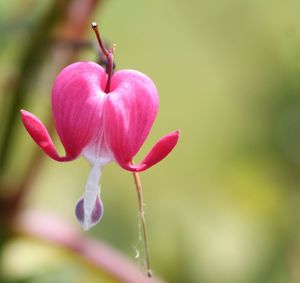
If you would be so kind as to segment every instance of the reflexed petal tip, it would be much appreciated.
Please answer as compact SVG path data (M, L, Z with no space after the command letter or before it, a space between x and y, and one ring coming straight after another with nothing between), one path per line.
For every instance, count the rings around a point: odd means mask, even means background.
M24 110L21 110L21 115L23 123L26 129L32 138L48 156L52 158L57 161L68 161L74 159L75 157L68 156L64 157L60 157L56 149L55 148L51 138L46 128L43 124L36 116L29 112Z
M139 164L135 165L132 164L128 162L129 163L124 164L120 164L120 166L129 171L136 172L140 172L145 170L151 167L159 162L165 158L173 149L176 145L179 139L179 131L177 130L166 135L159 140L154 146L143 160Z

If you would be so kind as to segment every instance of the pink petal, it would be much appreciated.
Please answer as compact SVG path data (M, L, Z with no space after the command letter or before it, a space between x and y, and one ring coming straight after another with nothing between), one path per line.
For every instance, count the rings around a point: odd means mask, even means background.
M112 78L111 92L108 94L107 99L105 113L105 141L110 150L113 154L115 159L120 165L129 163L140 148L148 135L157 113L158 109L158 97L156 88L151 79L139 72L131 70L122 70L115 73Z
M70 65L63 69L56 79L52 91L52 106L56 128L61 141L69 155L76 156L80 154L85 147L89 144L98 142L100 148L105 146L103 142L103 122L102 115L107 95L104 91L106 80L106 74L103 68L96 63L88 62L79 62Z
M159 162L167 156L173 149L176 145L178 141L179 137L179 131L175 131L168 134L163 137L157 142L144 159L143 161L136 165L133 165L131 162L120 164L124 169L134 172L138 172L143 171L149 168Z
M23 110L21 110L21 114L23 123L28 132L33 139L42 149L46 154L55 160L60 161L68 161L73 159L77 157L75 156L68 155L65 157L60 157L56 149L55 148L50 136L47 130L41 121L35 116L31 113L27 111Z

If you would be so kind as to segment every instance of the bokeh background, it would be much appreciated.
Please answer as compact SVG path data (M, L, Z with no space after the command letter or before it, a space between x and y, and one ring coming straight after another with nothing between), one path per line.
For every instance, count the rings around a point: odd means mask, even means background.
M93 20L98 22L105 40L116 44L115 61L118 69L128 68L139 70L152 78L160 93L160 110L152 131L136 160L140 160L159 137L172 130L181 129L181 138L179 144L168 158L141 175L143 185L150 244L152 267L156 275L168 282L183 283L300 283L300 31L300 1L260 0L249 1L237 0L154 0L150 1L128 0L106 0L96 5L87 23ZM51 86L57 73L68 63L80 60L97 60L96 41L88 23L83 29L87 33L74 38L73 30L61 31L60 21L69 15L57 12L69 1L32 0L22 1L8 1L0 0L0 102L2 155L1 172L1 195L4 199L15 192L26 176L30 162L36 148L21 124L20 118L14 109L25 108L34 113L44 121L49 119ZM77 256L53 245L25 236L10 236L1 247L1 282L51 282L66 283L121 282L102 271L91 268ZM141 251L142 246L138 238L138 218L136 194L132 176L113 163L105 168L101 184L105 213L102 222L86 234L106 243L139 265L142 259L135 260L137 250ZM73 214L75 204L83 191L89 168L87 162L82 159L70 163L60 164L42 155L41 159L31 171L32 174L20 212L31 210L56 214L79 229ZM40 42L44 35L51 41ZM15 94L23 79L21 90ZM62 7L53 10L55 4ZM9 217L2 213L2 218ZM70 48L74 54L69 55Z

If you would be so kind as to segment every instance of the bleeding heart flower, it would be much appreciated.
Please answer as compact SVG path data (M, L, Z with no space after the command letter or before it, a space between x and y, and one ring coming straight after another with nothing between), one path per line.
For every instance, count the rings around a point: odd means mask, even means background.
M79 222L87 229L99 222L103 213L103 206L99 196L100 191L99 182L103 166L112 161L117 162L124 169L133 172L143 171L156 164L167 156L177 143L179 136L179 131L169 133L158 141L143 160L137 165L133 165L133 159L143 144L149 133L158 111L158 97L155 85L147 76L137 71L129 70L120 70L113 74L112 70L113 58L113 50L105 50L99 35L98 39L101 48L108 60L109 68L108 75L101 66L92 62L80 62L72 64L63 69L56 79L52 91L52 107L55 126L66 153L64 157L59 156L45 126L37 117L25 110L21 110L22 120L29 134L48 156L57 161L70 161L82 156L86 158L92 166L85 188L83 196L77 203L75 213Z

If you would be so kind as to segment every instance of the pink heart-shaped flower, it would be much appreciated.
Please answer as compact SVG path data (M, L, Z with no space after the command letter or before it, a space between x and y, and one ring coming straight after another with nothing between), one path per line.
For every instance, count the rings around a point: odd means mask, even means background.
M162 160L173 148L177 143L179 135L178 131L172 132L161 139L154 147L143 161L137 165L132 165L132 160L148 136L158 110L158 97L156 88L152 81L142 73L131 70L122 70L115 73L112 77L111 91L108 95L104 91L107 75L102 67L92 62L79 62L68 66L59 74L54 84L52 95L52 106L55 124L58 134L66 152L65 158L59 156L47 131L40 120L29 112L22 110L22 117L24 125L37 144L52 158L58 161L67 161L75 159L81 154L92 163L106 163L114 159L122 168L131 171L143 171Z
M85 189L84 196L79 201L76 207L76 217L86 230L97 223L101 219L103 211L102 202L99 198L100 187L99 183L102 167L111 161L115 161L124 169L133 172L143 171L154 165L166 157L178 142L179 131L172 132L166 135L158 141L143 160L137 165L133 164L133 158L142 146L150 131L158 110L158 96L156 88L152 80L140 72L132 70L122 70L112 73L112 52L105 49L99 37L98 39L101 47L110 64L108 73L100 66L92 62L80 62L72 64L63 69L56 79L52 91L52 107L55 125L57 132L66 152L64 158L59 155L46 128L38 118L25 110L21 110L23 124L33 139L48 156L58 161L71 161L82 155L88 160L92 167Z

